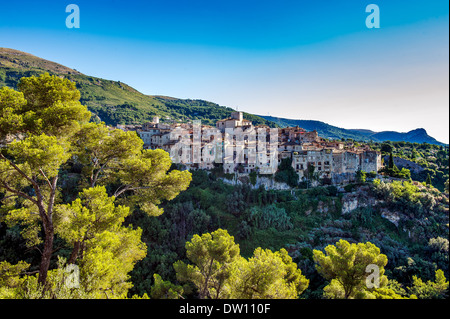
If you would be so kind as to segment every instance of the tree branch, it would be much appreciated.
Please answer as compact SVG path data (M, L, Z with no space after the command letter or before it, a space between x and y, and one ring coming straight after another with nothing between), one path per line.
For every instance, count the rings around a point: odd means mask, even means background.
M56 186L58 178L58 176L55 176L50 186L51 188L51 192L48 205L47 214L50 221L52 221L52 216L55 198L56 196Z
M133 186L129 184L125 185L123 185L119 186L113 195L113 196L117 198L118 197L125 192L129 190L135 190L131 187Z
M47 183L50 187L51 189L52 187L52 186L49 180L41 168L39 168L39 171L46 181Z
M38 250L41 255L42 255L42 251L37 247L39 246L34 246L29 248L25 251L28 251L34 249Z
M4 198L0 199L0 202L5 200L9 198L16 197L20 197L20 195L16 194L12 195L6 196Z
M6 189L8 191L14 194L17 194L14 196L19 196L27 199L31 201L33 204L38 205L38 202L34 198L27 194L21 191L15 189L9 186L7 182L3 181L2 182L2 187Z
M120 188L124 186L123 185L119 187L113 195L113 196L117 198L118 197L122 194L127 191L131 191L144 189L148 189L155 188L150 186L133 187L129 184L127 184L123 189L119 191Z
M38 185L36 181L35 181L23 172L18 166L8 159L2 154L0 152L0 157L5 160L20 174L24 177L31 183L35 186L37 187Z
M103 163L94 175L91 174L91 187L94 187L98 180L98 177L101 171L102 173L106 167L105 167L108 163L110 161L114 158L112 157L110 157Z

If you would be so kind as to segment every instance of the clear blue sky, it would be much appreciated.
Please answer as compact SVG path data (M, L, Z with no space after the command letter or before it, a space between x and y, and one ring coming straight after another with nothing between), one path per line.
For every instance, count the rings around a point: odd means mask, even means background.
M422 127L440 141L449 143L449 40L449 7L447 1L426 0L314 1L219 0L75 1L19 1L2 1L0 8L0 47L15 48L76 69L86 74L127 83L145 94L204 99L252 113L292 118L320 120L341 127L404 131ZM80 9L80 29L69 29L65 27L66 5L76 3ZM380 7L380 29L368 29L365 24L367 14L364 9L372 2Z

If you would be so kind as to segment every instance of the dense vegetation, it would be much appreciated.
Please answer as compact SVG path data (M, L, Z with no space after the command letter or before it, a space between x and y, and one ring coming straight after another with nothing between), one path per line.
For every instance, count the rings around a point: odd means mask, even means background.
M333 186L291 191L278 191L252 188L250 183L246 185L232 186L225 183L213 173L194 171L190 188L164 206L165 213L157 218L149 218L142 214L135 214L128 221L143 228L143 237L148 246L148 255L133 269L132 276L135 287L131 290L138 294L149 290L153 282L151 274L156 273L168 282L177 282L177 275L172 265L179 260L189 263L184 244L195 235L212 232L219 228L227 229L239 245L242 256L249 259L258 247L275 251L285 248L309 281L309 287L302 293L301 298L322 298L327 282L317 270L313 255L313 250L323 250L326 246L336 244L341 238L351 243L370 242L377 246L387 257L386 274L389 279L389 286L403 287L404 291L397 289L399 295L408 296L408 289L414 286L414 276L434 283L436 270L441 269L448 279L448 196L435 189L399 181L388 183L376 181L353 187L362 201L377 200L377 205L358 208L350 213L342 214L342 206L353 193L338 193ZM391 211L399 213L399 221L396 225L382 216ZM185 287L184 292L196 294L194 287Z
M141 240L142 229L123 226L125 218L136 208L151 216L156 216L163 212L157 205L163 200L169 200L188 187L192 176L188 171L169 170L171 161L168 153L161 150L144 150L142 141L135 132L111 131L103 124L88 123L91 115L79 101L80 94L72 81L45 74L38 77L22 78L18 86L19 92L6 87L0 89L0 139L14 135L14 140L1 149L0 162L1 221L11 229L19 232L24 241L23 247L36 249L40 254L32 254L32 260L26 260L27 255L15 254L15 246L1 246L12 250L12 256L2 255L1 292L2 298L29 298L38 297L61 298L76 298L125 297L131 285L128 274L137 262L146 255L146 245ZM67 291L62 280L66 262L71 267L79 270L78 289ZM60 249L65 249L62 253L54 255ZM6 232L1 239L9 237ZM68 186L70 193L63 191ZM58 267L54 270L56 259Z
M168 153L161 150L142 150L143 143L135 133L109 129L103 124L88 122L91 115L79 101L80 95L74 83L62 78L46 74L21 80L17 90L0 87L0 137L13 136L17 139L2 146L0 157L0 298L125 298L129 297L178 298L444 298L448 289L448 240L449 208L448 191L442 192L432 186L402 181L386 182L375 179L368 183L361 177L360 182L340 191L334 186L279 191L253 188L255 175L242 185L233 186L225 183L220 170L188 172L172 164ZM292 173L286 160L277 178L289 181ZM368 266L379 272L377 285L368 285ZM78 269L79 282L68 282L68 269ZM355 199L359 203L353 210L346 209Z
M404 168L409 170L411 179L415 181L427 182L428 177L432 185L442 191L446 188L448 193L449 167L449 146L436 145L425 143L420 144L407 142L385 142L383 143L369 143L371 148L381 151L384 161L385 166L389 166L390 157L393 156L393 164L400 170ZM396 160L399 163L395 164Z

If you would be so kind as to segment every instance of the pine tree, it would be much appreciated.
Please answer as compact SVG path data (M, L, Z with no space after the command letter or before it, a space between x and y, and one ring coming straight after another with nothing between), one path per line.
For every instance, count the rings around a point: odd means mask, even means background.
M387 283L387 278L384 274L384 267L387 263L387 256L381 253L379 248L370 242L362 243L350 243L342 239L334 245L329 245L324 249L325 253L319 250L313 250L313 257L316 264L317 271L326 279L330 281L329 285L324 288L324 293L327 298L338 298L347 299L365 295L366 285L366 280L368 276L367 267L371 265L376 266L379 271L379 288L383 288Z
M0 88L0 114L4 115L0 120L0 137L15 136L15 140L3 147L0 153L0 192L2 208L7 210L4 220L11 227L20 223L24 228L22 233L28 248L41 246L41 256L36 284L49 290L50 264L54 251L54 239L56 232L71 244L73 249L69 262L79 263L83 271L93 274L92 283L98 282L93 289L104 285L115 290L119 294L125 293L129 285L125 280L134 263L144 257L146 250L140 241L141 231L119 227L119 221L111 227L113 220L101 218L111 215L123 219L127 210L139 209L152 216L163 214L162 208L158 207L162 200L171 200L188 187L192 175L187 171L169 170L171 165L170 155L162 150L144 150L140 139L135 132L124 132L120 130L110 130L103 124L88 123L91 113L79 102L80 94L75 83L65 79L45 74L38 77L22 78L18 86L20 92L9 88ZM59 179L63 168L67 164L82 165L80 188L84 188L83 196L93 200L83 201L83 197L69 205L62 205ZM113 195L106 193L106 188L94 188L109 183L117 187ZM128 208L114 208L112 202L119 197L120 203ZM106 222L93 230L94 220ZM77 214L65 214L69 210Z
M186 243L186 255L192 264L187 264L180 260L174 263L177 279L182 282L189 281L196 285L200 299L295 299L308 287L309 282L284 248L274 252L268 249L256 248L252 257L247 259L241 256L239 245L234 242L234 237L229 235L226 230L219 229L213 232L200 235L194 235L191 241Z
M426 184L428 186L432 186L432 182L431 179L430 174L427 175Z
M393 155L391 151L390 154L388 166L389 170L393 170L394 168L394 164Z

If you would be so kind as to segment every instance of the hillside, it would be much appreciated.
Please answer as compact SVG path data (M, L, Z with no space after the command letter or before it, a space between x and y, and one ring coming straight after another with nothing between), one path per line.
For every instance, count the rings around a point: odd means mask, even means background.
M201 299L254 299L396 298L442 299L448 297L449 259L449 240L448 147L404 142L368 143L370 147L393 159L388 168L403 165L411 168L412 180L394 180L360 172L358 182L344 185L330 185L328 180L309 173L306 178L320 182L317 188L303 181L290 188L275 190L263 181L278 181L264 174L225 174L221 165L209 170L180 170L180 164L171 165L170 155L162 150L145 150L135 133L93 126L79 131L62 129L75 122L84 107L73 108L73 89L61 88L66 81L55 76L44 84L52 88L36 98L36 86L30 85L26 96L31 112L16 111L11 105L22 105L20 97L2 95L2 111L14 125L4 125L6 133L16 133L21 126L28 135L2 147L0 164L0 299L148 299L178 298L182 304L198 304ZM201 100L184 100L161 96L147 96L122 83L94 78L66 69L64 76L76 79L84 100L105 113L102 117L119 114L126 118L143 110L182 117L221 116L232 109ZM0 69L3 80L15 85L14 77L29 72L37 74L58 66L25 54L29 64L3 52L5 66ZM374 276L383 274L378 288L368 285L368 266L375 266ZM339 133L340 129L322 122L305 121L325 131ZM353 291L346 295L344 284L349 282ZM416 182L415 175L421 178L426 173L426 183ZM33 133L36 123L45 130ZM324 269L336 270L336 274L323 273ZM366 130L358 134L376 134ZM412 136L424 135L420 130Z
M281 118L269 116L261 116L261 117L274 122L278 124L280 127L297 126L309 131L315 130L318 132L319 136L330 139L351 139L364 141L368 141L370 140L366 135L361 132L354 131L341 128L319 121L311 120L301 120Z
M316 130L321 137L332 139L353 139L359 141L371 141L376 142L393 141L401 141L415 143L426 143L438 145L446 145L438 141L434 138L428 135L425 129L419 128L406 133L402 133L393 131L388 131L376 132L365 129L347 129L336 127L320 121L308 120L301 120L280 118L269 116L261 116L261 117L274 122L281 127L294 126L299 126L309 131Z
M230 116L233 109L203 100L181 99L166 96L146 95L119 81L113 81L90 76L57 63L43 59L27 53L12 49L0 48L0 87L5 86L16 88L20 78L41 74L45 72L65 77L75 82L81 93L81 101L95 115L93 120L102 121L109 125L126 124L140 124L150 120L155 116L159 116L162 121L175 121L184 122L192 120L202 120L203 124L215 125L216 121ZM423 129L418 129L405 133L401 133L392 131L376 132L364 129L343 129L320 121L308 120L299 120L256 115L244 113L245 118L252 121L255 125L264 124L273 127L299 126L309 131L316 130L320 136L331 139L353 139L359 141L372 141L376 142L391 141L400 141L444 145L431 136Z
M440 251L433 246L434 241L445 241L448 236L448 198L436 191L420 185L416 186L406 183L397 182L390 184L373 182L362 185L351 185L341 193L334 187L321 187L312 189L280 190L253 189L249 183L235 186L224 184L222 179L200 170L193 172L193 180L189 188L164 207L164 214L156 218L149 218L142 214L132 217L132 223L144 229L150 255L132 272L133 293L141 294L151 289L150 282L140 280L147 275L157 273L175 283L176 279L172 264L178 260L185 258L184 244L195 234L202 234L212 229L222 228L228 231L239 245L243 257L250 257L255 249L260 246L274 250L285 248L307 278L311 280L309 289L303 297L307 299L321 298L324 283L314 267L312 252L343 239L352 242L372 242L388 257L389 276L406 286L410 283L412 275L416 274L425 280L432 280L436 268L443 269L448 279L448 251ZM257 216L267 216L263 223L258 221ZM162 234L161 229L167 230Z
M28 53L12 49L4 48L0 48L0 67L23 71L40 70L45 70L52 73L63 74L82 74L76 70L71 69L60 64L37 57Z
M96 120L100 120L110 125L125 124L139 124L150 120L155 116L159 116L162 121L172 120L177 121L202 120L203 124L215 125L216 121L230 116L233 109L210 102L202 100L180 99L169 97L145 95L124 83L89 76L51 61L45 60L27 53L11 49L0 48L0 87L5 86L16 88L20 78L41 74L46 72L65 77L75 82L81 93L81 102L88 107L90 111L96 115ZM274 128L275 124L255 115L244 113L244 117L258 124L265 124Z
M426 143L439 145L443 145L443 143L439 142L435 139L427 134L426 130L422 128L417 128L419 129L412 130L408 132L404 133L390 131L376 132L368 137L374 140L385 141L387 140L392 141L402 141L416 143Z

